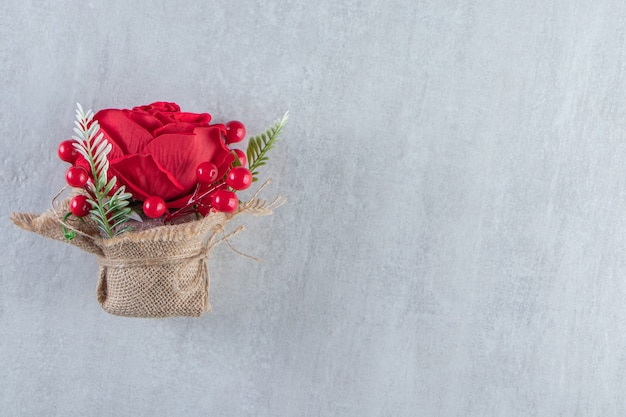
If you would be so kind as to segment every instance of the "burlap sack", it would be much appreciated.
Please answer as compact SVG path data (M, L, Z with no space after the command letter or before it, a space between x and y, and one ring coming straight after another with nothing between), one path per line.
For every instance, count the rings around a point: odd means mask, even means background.
M122 236L109 239L99 239L97 242L103 254L97 258L100 266L97 294L98 301L104 310L112 314L124 316L137 317L199 316L211 310L208 296L209 286L209 278L206 259L218 233L228 220L222 213L214 213L202 220L174 226L165 226L134 233L127 233Z
M223 227L237 215L245 212L255 215L268 215L283 202L278 199L269 204L261 200L254 199L242 205L236 214L212 213L201 220L187 222L175 225L162 226L136 232L128 232L113 238L101 238L97 229L90 221L68 220L65 224L60 214L66 211L68 200L64 201L60 206L41 215L26 213L13 213L12 221L21 228L57 240L72 244L83 250L97 255L100 268L97 289L97 299L104 310L115 315L130 317L200 316L211 309L209 301L209 275L206 261L212 248L227 237ZM68 229L78 232L71 241L65 238L62 227L64 223ZM228 236L241 231L241 226Z

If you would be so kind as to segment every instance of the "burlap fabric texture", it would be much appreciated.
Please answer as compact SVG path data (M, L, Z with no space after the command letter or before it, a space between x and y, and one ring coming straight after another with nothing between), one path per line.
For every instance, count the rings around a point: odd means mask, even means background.
M67 219L66 226L78 232L71 241L66 239L62 231L63 220L60 214L67 211L68 199L56 208L40 215L28 213L13 213L12 221L21 228L57 240L71 244L83 250L97 255L99 266L99 275L97 287L97 300L106 312L119 316L152 318L176 316L199 316L211 310L209 299L209 274L206 262L212 248L219 243L244 229L240 227L226 236L225 225L239 214L268 215L277 207L278 198L268 205L262 200L254 199L242 205L235 214L213 213L200 220L173 225L161 226L135 232L127 232L112 238L102 238L93 223Z

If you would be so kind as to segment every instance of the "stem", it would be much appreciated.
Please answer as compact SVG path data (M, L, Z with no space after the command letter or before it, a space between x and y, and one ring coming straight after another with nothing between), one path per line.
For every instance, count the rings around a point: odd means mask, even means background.
M76 234L73 230L69 231L67 229L64 223L68 221L67 220L72 214L72 212L67 212L64 216L63 218L62 229L65 238L70 241L74 239L76 235Z
M180 217L184 215L196 211L192 209L194 205L199 204L201 200L205 198L220 187L226 183L223 179L212 184L210 188L206 191L200 195L198 195L200 189L200 185L198 184L192 195L189 200L185 205L174 212L169 214L165 217L164 222L168 222L177 217Z
M109 221L103 208L103 204L101 202L101 195L98 191L97 194L97 210L103 220L103 225L105 229L104 231L108 234L109 237L113 237L114 235L113 231L109 223Z

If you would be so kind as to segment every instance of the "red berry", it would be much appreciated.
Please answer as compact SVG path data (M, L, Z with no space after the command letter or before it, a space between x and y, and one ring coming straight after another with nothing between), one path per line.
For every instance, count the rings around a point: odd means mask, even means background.
M66 172L66 180L69 185L73 187L80 187L84 186L87 182L89 178L88 174L86 170L80 166L71 166Z
M77 143L73 140L65 140L60 143L57 149L57 153L60 159L66 162L72 163L73 164L78 157L80 155L76 149L72 144Z
M78 155L78 156L74 163L75 166L79 166L85 169L90 177L91 179L91 168L89 163L86 158L85 159L82 155Z
M242 167L247 165L247 158L245 152L239 149L236 149L232 151L234 151Z
M204 217L206 217L209 213L210 215L211 206L203 203L202 203L197 206L196 211Z
M217 211L231 213L237 209L238 205L238 201L237 197L234 192L226 190L221 189L214 192L211 196L211 204Z
M247 188L252 184L253 180L252 175L248 169L242 166L232 168L228 173L226 179L226 183L231 187L236 190L243 190Z
M225 143L234 143L242 141L245 137L246 131L245 126L241 122L237 121L231 121L226 124L226 136Z
M143 206L143 211L146 216L150 218L159 218L164 214L166 210L166 206L164 201L162 198L155 196L151 196L144 201Z
M197 177L199 183L207 185L213 183L217 179L218 175L218 169L216 165L211 162L203 162L198 165L196 173Z
M70 202L70 210L75 216L80 217L86 216L90 212L91 208L91 204L87 201L87 197L83 195L74 196Z

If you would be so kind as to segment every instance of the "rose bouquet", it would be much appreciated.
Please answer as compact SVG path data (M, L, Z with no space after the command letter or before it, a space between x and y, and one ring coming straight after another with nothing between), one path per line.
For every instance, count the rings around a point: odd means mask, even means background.
M206 260L212 247L239 232L241 227L227 236L224 226L239 214L269 214L284 201L278 198L269 203L254 196L242 203L236 193L250 187L257 179L259 168L267 162L267 153L279 139L287 120L287 114L262 134L250 138L245 152L234 147L246 137L245 125L238 121L212 125L210 114L181 112L175 103L157 102L131 109L108 109L93 113L78 105L73 138L58 145L58 157L69 164L65 177L72 190L71 196L53 204L53 208L45 214L14 213L12 219L18 226L51 238L64 241L97 255L100 268L96 297L104 310L112 314L135 317L196 316L211 310L208 296L209 278Z

